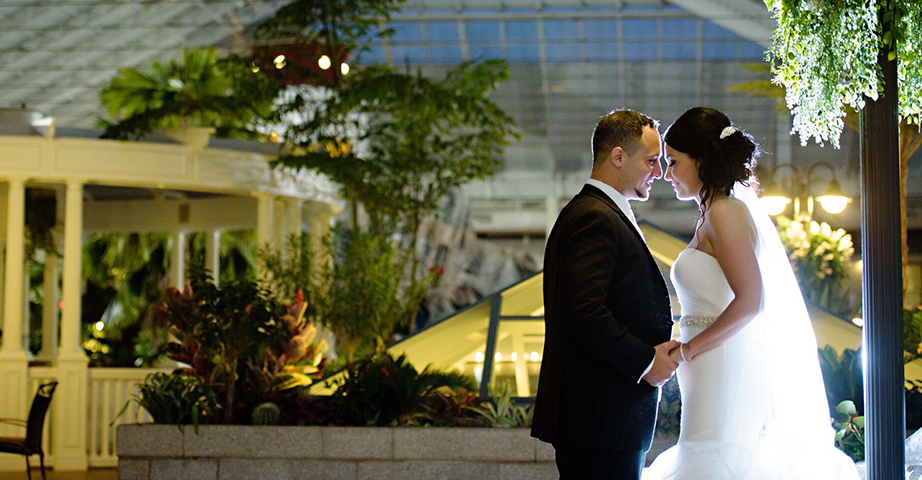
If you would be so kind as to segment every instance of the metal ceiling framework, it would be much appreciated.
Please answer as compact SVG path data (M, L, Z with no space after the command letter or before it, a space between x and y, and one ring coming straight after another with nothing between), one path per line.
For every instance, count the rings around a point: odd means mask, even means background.
M23 104L57 117L58 125L89 127L100 112L98 93L120 67L146 67L153 61L176 57L183 47L214 45L223 50L245 51L248 27L273 14L287 0L3 0L0 4L0 106L16 107ZM643 17L681 17L689 14L663 10L670 5L660 0L579 1L575 0L508 0L500 2L485 0L422 0L408 3L394 20L400 22L451 20L474 21L481 20L619 18L626 16ZM716 24L745 23L750 27L733 29L744 34L764 31L767 17L755 15L752 8L740 12L739 3L755 8L758 0L680 0L671 4L706 4ZM468 50L465 39L459 41L465 54ZM725 8L715 10L707 5L717 3ZM763 44L765 38L749 38ZM547 58L542 58L537 63L544 66Z

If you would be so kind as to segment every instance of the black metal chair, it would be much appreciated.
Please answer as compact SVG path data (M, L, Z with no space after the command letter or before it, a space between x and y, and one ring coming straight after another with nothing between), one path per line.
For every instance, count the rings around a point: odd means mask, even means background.
M44 454L42 447L42 440L44 421L47 411L57 384L57 382L52 382L40 385L33 400L28 420L6 419L0 418L0 422L26 428L26 434L25 438L13 437L0 437L0 452L19 454L24 456L26 461L28 478L31 480L31 470L29 460L29 456L36 454L40 457L42 479L45 480Z

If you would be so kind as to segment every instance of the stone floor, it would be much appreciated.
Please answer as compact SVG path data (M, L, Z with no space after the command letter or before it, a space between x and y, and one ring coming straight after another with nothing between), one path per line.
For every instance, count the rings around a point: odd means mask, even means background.
M118 470L113 468L111 469L91 469L85 472L56 472L51 469L46 470L47 480L117 480L118 476ZM25 480L28 478L24 468L18 472L0 472L0 477L4 480ZM41 472L37 469L32 469L32 480L41 480Z

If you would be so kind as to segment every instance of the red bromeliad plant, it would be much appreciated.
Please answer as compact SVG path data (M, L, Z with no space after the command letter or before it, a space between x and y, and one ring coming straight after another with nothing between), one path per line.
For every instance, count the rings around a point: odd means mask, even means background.
M187 365L179 370L195 375L222 394L223 423L234 423L236 410L244 404L261 401L272 389L289 388L314 381L312 375L319 377L322 361L319 351L322 346L311 344L316 331L313 326L303 321L304 304L303 297L296 297L293 305L287 306L274 301L269 293L252 282L241 281L215 286L207 275L198 272L181 292L171 287L164 293L164 301L155 314L169 324L174 339L168 347L170 358ZM237 382L240 378L264 380Z
M288 335L284 343L268 346L261 363L258 367L254 365L251 371L255 373L265 392L277 392L310 385L323 377L323 368L325 361L322 354L326 347L325 341L314 342L317 331L316 326L306 321L305 314L307 308L302 291L298 291L291 304L287 306L286 312L281 318Z

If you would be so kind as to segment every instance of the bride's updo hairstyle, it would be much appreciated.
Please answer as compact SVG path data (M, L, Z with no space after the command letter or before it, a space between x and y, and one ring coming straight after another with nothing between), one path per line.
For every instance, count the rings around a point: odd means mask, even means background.
M674 149L687 154L696 161L699 177L703 184L700 192L702 214L706 208L709 199L714 192L722 192L729 196L734 185L738 182L748 186L750 181L755 181L754 169L761 151L751 135L733 126L730 120L723 112L707 107L696 107L687 111L669 127L664 135L664 142Z

